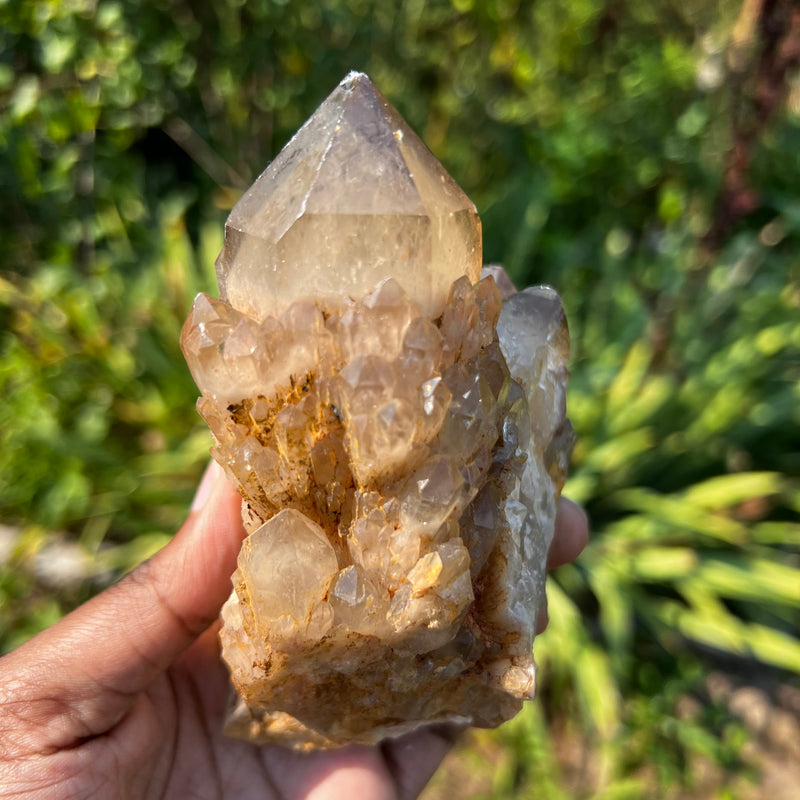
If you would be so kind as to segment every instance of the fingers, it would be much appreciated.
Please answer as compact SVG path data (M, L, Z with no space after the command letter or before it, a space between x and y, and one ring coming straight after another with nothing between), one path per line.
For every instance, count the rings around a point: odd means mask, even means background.
M328 800L332 798L368 798L372 800L397 800L397 795L378 748L352 745L342 748L304 753L288 751L279 747L266 747L261 752L269 773L274 775L282 797L309 800Z
M398 799L403 800L415 800L419 795L456 741L463 730L461 726L453 724L439 724L428 726L399 738L384 741L380 746L387 767L398 789Z
M575 560L587 544L589 532L589 527L587 515L581 506L566 498L560 498L557 512L554 538L548 555L547 568L553 569L571 562ZM546 598L544 606L540 611L537 620L537 635L543 632L549 623Z
M397 738L387 739L376 747L352 746L307 754L289 752L275 747L265 748L262 753L267 765L276 776L280 776L280 787L285 797L302 797L308 800L322 800L335 797L362 797L374 800L415 800L452 746L461 730L459 726L449 724L425 725L413 732Z
M547 569L552 569L574 561L582 551L587 544L589 532L588 518L582 507L569 499L562 497L559 502L556 519L555 534L548 556Z
M547 605L547 600L545 597L544 603L544 607L540 609L537 619L536 630L536 635L543 633L548 626L549 622L549 617Z
M27 704L26 718L48 739L43 746L57 749L108 730L124 716L137 693L149 685L216 617L231 588L230 581L243 535L240 514L240 499L215 464L207 472L187 521L172 541L152 559L133 571L130 575L0 661L0 687L13 676L15 685L8 695Z

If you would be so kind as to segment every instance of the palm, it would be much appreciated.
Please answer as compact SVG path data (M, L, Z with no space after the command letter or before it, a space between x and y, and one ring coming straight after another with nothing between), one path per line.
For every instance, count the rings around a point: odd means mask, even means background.
M128 714L109 731L59 755L71 760L80 780L63 796L72 798L104 795L103 786L125 786L130 797L188 797L209 800L232 798L244 800L313 796L315 789L323 790L326 798L349 795L377 798L415 797L425 783L448 746L448 732L430 728L382 747L354 747L310 754L293 753L277 747L261 747L226 738L221 734L227 678L217 656L213 633L204 636L156 681L136 698ZM404 759L401 770L394 755L402 747ZM66 777L77 774L62 764L60 772ZM78 771L81 763L91 764L90 769Z

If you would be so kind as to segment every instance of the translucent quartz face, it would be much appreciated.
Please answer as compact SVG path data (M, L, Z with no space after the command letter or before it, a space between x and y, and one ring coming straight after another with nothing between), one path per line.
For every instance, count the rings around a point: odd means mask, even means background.
M338 86L237 203L227 220L225 245L216 265L222 299L256 319L279 315L290 303L307 298L334 304L346 299L363 297L382 280L392 276L428 317L439 315L451 283L465 273L474 283L481 269L481 227L474 205L365 75L353 72Z
M492 727L513 716L536 689L532 645L544 590L545 565L572 440L564 401L569 340L563 308L556 292L543 286L503 297L490 271L479 280L480 227L472 205L364 75L349 75L232 211L218 265L223 299L199 295L182 332L181 345L202 396L197 406L214 435L213 455L242 494L246 537L232 581L234 590L223 610L222 649L238 699L226 722L229 735L304 748L375 742L431 722L454 721Z

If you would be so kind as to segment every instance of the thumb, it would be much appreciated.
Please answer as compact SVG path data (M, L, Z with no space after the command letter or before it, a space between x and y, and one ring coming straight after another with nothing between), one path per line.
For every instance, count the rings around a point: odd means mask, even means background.
M19 648L0 660L0 711L12 704L11 717L31 727L25 743L31 747L34 730L41 738L35 749L59 749L108 731L127 713L138 693L147 687L214 621L231 590L230 580L244 533L240 516L240 498L213 461L205 473L189 518L166 547L111 588L103 592Z

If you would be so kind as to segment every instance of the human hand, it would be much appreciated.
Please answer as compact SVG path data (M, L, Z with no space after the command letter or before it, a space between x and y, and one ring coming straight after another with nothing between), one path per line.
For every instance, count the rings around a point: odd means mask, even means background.
M417 796L441 761L458 731L450 726L431 726L375 747L354 746L305 754L228 739L221 734L228 689L227 673L219 658L216 619L227 596L243 534L239 497L213 462L203 479L189 517L173 540L160 552L121 581L0 660L0 798L84 800L90 798L279 798L400 800ZM584 546L589 529L581 508L562 500L549 561L550 568L574 559Z

